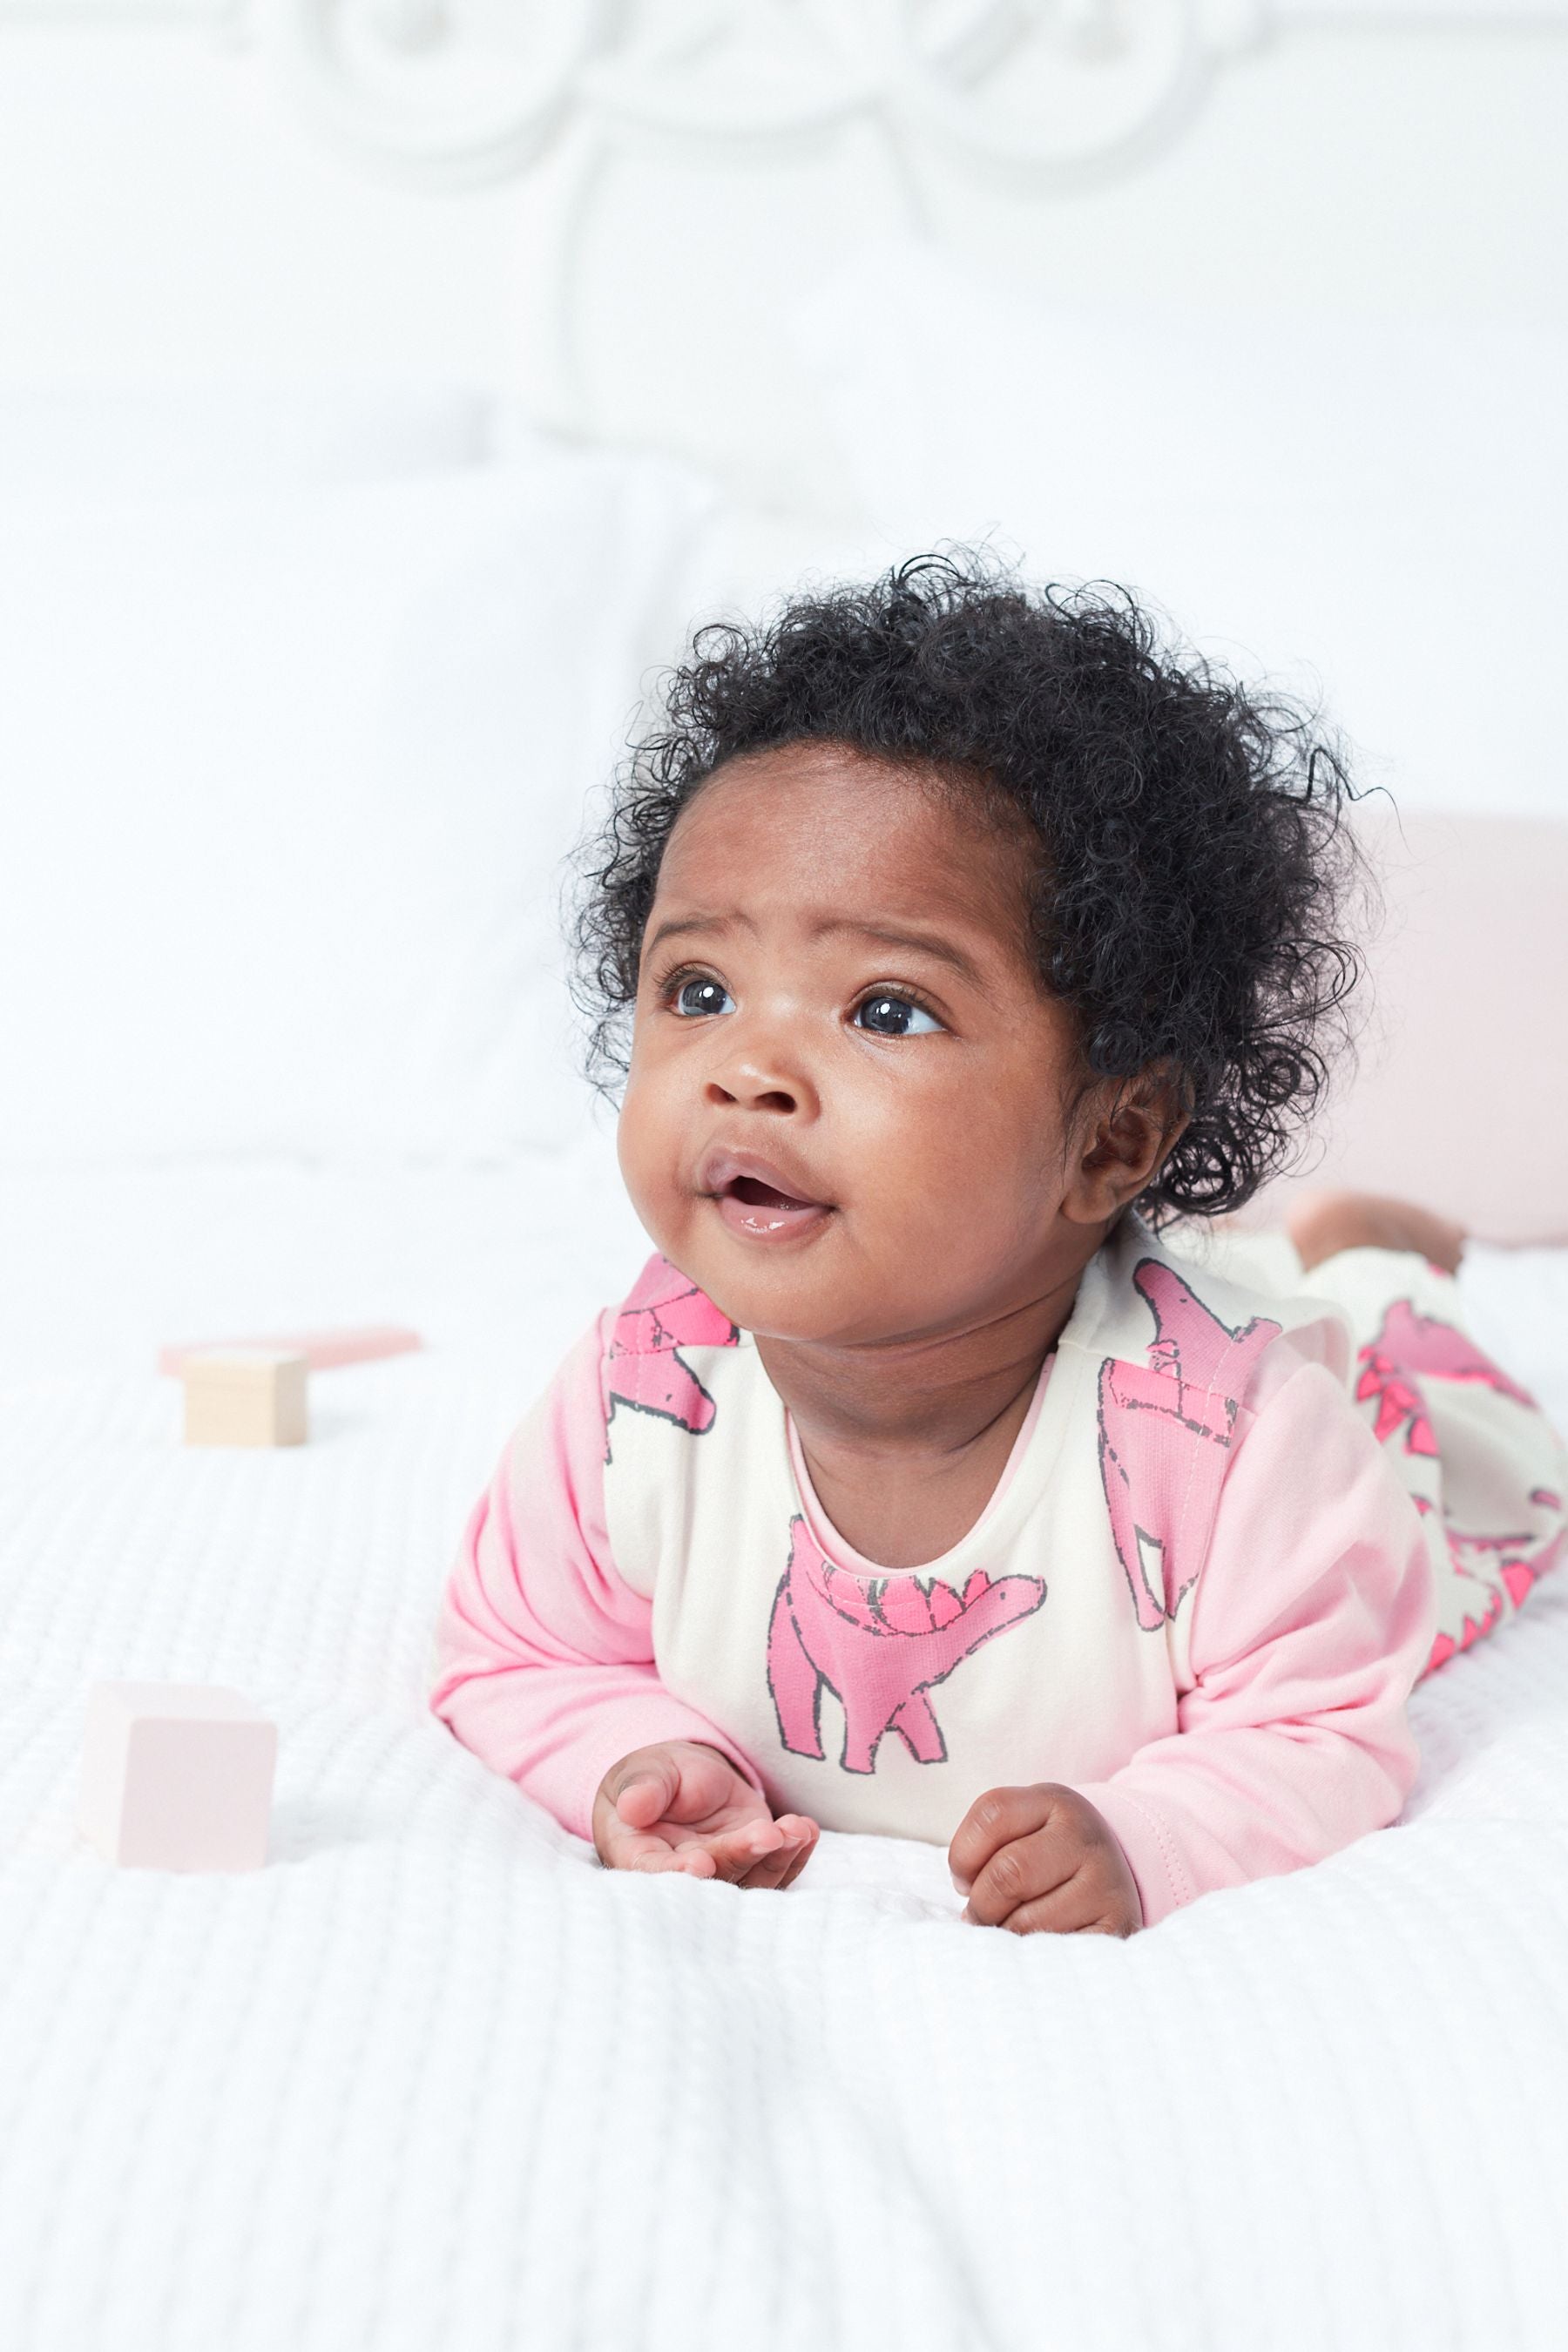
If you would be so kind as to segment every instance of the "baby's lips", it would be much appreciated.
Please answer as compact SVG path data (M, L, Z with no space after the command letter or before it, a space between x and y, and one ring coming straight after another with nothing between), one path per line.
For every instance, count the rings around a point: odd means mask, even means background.
M766 1187L784 1199L818 1209L832 1205L821 1198L790 1168L745 1150L713 1150L705 1156L698 1175L698 1190L710 1197L730 1193L738 1181L744 1179Z

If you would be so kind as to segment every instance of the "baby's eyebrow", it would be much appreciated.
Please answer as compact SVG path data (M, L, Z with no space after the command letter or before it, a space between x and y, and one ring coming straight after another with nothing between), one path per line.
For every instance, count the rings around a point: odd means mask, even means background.
M954 943L940 935L836 918L826 919L812 927L813 937L845 932L922 953L950 964L976 987L983 985L982 974L973 960Z
M844 917L824 917L808 926L808 934L813 940L843 933L922 953L948 964L977 988L984 984L977 964L961 948L941 935L861 921ZM738 912L731 915L700 914L665 919L647 940L646 952L651 954L664 940L677 937L725 932L736 924L755 933L757 926L747 915Z
M650 953L668 939L696 934L710 934L727 930L735 920L754 932L755 927L745 915L725 917L715 914L701 914L680 918L670 918L662 922L647 940L645 951Z

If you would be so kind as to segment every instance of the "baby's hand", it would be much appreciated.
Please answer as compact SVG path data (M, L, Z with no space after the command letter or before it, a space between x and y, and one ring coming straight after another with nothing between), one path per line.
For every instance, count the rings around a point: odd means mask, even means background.
M791 1814L773 1820L766 1801L719 1750L704 1743L678 1740L653 1744L631 1752L606 1773L595 1796L593 1815L594 1843L605 1867L645 1870L680 1870L698 1876L716 1876L742 1886L787 1887L805 1867L820 1832L814 1820Z
M1005 1927L1014 1932L1097 1932L1126 1937L1142 1927L1142 1912L1136 1882L1116 1837L1100 1813L1072 1789L1053 1783L988 1790L973 1803L949 1847L950 1870L957 1888L969 1897L964 1920Z

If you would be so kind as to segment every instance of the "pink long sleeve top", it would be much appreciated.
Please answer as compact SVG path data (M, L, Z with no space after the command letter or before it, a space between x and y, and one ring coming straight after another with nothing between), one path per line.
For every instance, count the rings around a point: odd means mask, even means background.
M1436 1454L1415 1452L1415 1486L1373 1426L1393 1383L1372 1396L1345 1307L1240 1287L1172 1255L1133 1217L1093 1261L991 1502L958 1546L920 1570L889 1570L854 1552L822 1513L792 1425L749 1337L658 1258L621 1307L596 1318L510 1440L468 1522L440 1606L431 1706L460 1740L585 1839L600 1780L630 1749L675 1738L710 1742L780 1811L808 1812L825 1827L947 1841L985 1789L1048 1780L1075 1786L1103 1813L1128 1854L1149 1925L1205 1892L1308 1864L1396 1818L1417 1769L1405 1706L1414 1681L1452 1639L1454 1565ZM1561 1496L1538 1486L1534 1549L1510 1606L1562 1542ZM1527 1491L1552 1439L1542 1425L1511 1433ZM1414 1262L1379 1257L1384 1290Z

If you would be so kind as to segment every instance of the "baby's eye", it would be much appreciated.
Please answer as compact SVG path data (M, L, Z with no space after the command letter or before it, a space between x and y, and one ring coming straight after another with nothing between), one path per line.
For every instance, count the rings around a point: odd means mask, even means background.
M673 1001L673 1009L679 1013L688 1017L721 1013L733 1008L732 1001L721 983L710 977L698 976L687 980L679 985Z
M908 998L889 993L872 995L857 1008L856 1022L877 1034L898 1036L938 1032L942 1025L929 1012Z

